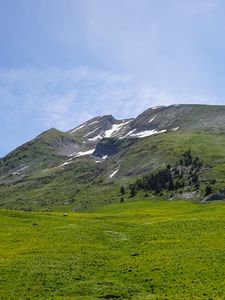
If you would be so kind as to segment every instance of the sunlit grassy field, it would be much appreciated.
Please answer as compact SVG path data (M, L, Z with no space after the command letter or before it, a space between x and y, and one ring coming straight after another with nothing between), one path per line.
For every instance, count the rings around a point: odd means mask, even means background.
M159 200L148 200L109 205L90 213L70 213L65 217L62 212L41 213L10 211L0 210L0 299L130 299L225 299L225 203L214 203L201 205L189 202L177 201L172 202ZM131 256L134 251L140 255Z

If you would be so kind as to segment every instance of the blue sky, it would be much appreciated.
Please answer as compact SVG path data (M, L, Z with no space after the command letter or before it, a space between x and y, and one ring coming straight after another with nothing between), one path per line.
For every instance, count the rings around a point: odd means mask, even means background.
M17 146L34 137L41 132L51 127L55 127L62 130L68 130L96 115L113 114L117 119L134 116L151 106L181 103L225 104L225 20L224 16L225 1L219 0L72 0L0 0L0 120L1 124L0 141L0 156L4 155Z

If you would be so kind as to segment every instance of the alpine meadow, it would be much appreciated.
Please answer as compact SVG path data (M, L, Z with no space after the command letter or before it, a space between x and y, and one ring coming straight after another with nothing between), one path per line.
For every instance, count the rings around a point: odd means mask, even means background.
M0 0L0 255L0 300L193 300L225 300L225 56L225 0Z
M150 108L134 119L124 120L116 120L111 116L97 117L67 132L51 129L13 151L1 160L1 193L0 197L1 213L1 299L164 299L222 299L225 292L224 287L225 273L223 269L225 240L225 206L223 200L225 196L224 170L225 162L225 106L173 105L168 107L158 107Z

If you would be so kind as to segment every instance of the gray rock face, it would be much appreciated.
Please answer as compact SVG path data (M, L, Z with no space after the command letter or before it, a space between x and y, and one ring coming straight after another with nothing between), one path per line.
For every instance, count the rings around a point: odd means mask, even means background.
M60 155L65 156L69 156L73 154L78 153L80 151L81 147L78 143L70 142L66 142L68 143L62 144L57 153Z
M158 131L166 129L167 130L194 130L210 128L225 128L225 106L194 105L172 105L167 107L159 107L151 108L145 111L136 118L130 125L130 130L137 129L137 131L151 130L155 129Z
M122 149L125 149L135 143L135 140L133 139L128 139L122 140L124 139L118 139L115 138L111 139L105 139L98 143L94 152L93 155L101 157L107 156L111 156L117 153Z
M225 189L221 189L218 193L214 193L204 198L203 201L204 202L212 201L217 200L224 200L225 198Z

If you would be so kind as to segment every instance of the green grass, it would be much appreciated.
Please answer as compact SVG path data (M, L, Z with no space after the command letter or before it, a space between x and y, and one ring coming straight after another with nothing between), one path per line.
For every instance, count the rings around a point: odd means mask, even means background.
M145 139L141 139L124 153L122 156L122 168L127 172L133 167L134 170L147 169L145 168L155 169L163 164L171 163L175 163L187 149L191 149L194 156L197 155L207 163L213 166L217 164L225 163L225 136L224 132L208 131L204 132L172 132L158 135Z
M91 213L71 213L66 217L60 212L42 213L11 211L0 210L0 299L150 299L225 299L225 206L223 202L204 205L181 201L163 201L149 200L107 205ZM139 256L129 256L133 252L138 252Z

